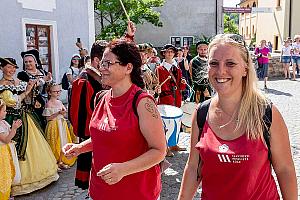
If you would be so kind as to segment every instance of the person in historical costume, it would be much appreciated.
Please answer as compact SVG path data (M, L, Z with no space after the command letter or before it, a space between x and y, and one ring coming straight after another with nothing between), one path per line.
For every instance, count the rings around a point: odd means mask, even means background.
M78 137L80 142L82 142L90 138L90 134L89 127L90 119L92 115L94 106L94 100L96 93L103 89L103 88L100 82L100 75L98 69L105 48L107 44L105 41L96 41L93 45L91 51L91 66L85 67L79 75L77 79L72 83L72 90L70 98L69 107L69 119L73 127L74 134ZM89 185L89 176L91 167L92 157L91 152L79 155L77 161L77 168L75 180L75 185L83 189L87 189Z
M195 92L191 100L197 103L202 102L207 99L210 98L212 91L208 78L208 67L207 56L208 44L210 44L206 41L202 40L196 44L198 55L192 59L190 63L191 65L190 69L190 73L192 78L193 89Z
M5 102L1 99L0 100L0 170L1 174L0 179L0 200L5 200L9 199L11 190L12 183L14 182L17 177L20 177L19 165L16 152L15 149L12 139L15 135L16 134L16 130L22 125L22 121L19 119L13 122L12 128L10 128L10 125L4 120L6 116L6 106Z
M164 59L160 66L157 67L156 72L156 76L158 77L161 91L159 95L159 104L164 104L171 105L175 106L179 108L181 107L182 98L181 91L185 89L186 85L186 80L182 77L182 73L177 63L174 58L177 52L177 48L171 44L166 44L161 51L162 55Z
M163 104L175 106L180 108L182 103L182 96L181 92L186 88L186 80L182 77L182 73L177 63L174 58L177 52L177 48L171 44L166 44L161 51L162 55L164 59L161 65L156 68L156 74L159 80L159 84L156 88L159 94L158 104ZM177 145L168 148L167 156L173 156L172 151L183 151L187 149L182 148Z
M39 53L37 49L32 49L21 53L21 57L23 58L23 71L22 71L18 73L17 78L23 81L27 82L30 80L37 80L31 93L26 97L25 102L26 104L31 105L32 105L39 120L38 121L43 130L45 130L46 125L46 121L42 114L45 107L45 104L47 100L47 94L45 90L45 84L48 82L52 81L52 74L43 70L41 62L39 57Z
M158 84L158 79L156 75L150 68L150 67L147 62L148 60L149 53L152 52L152 49L150 45L146 43L142 43L144 44L138 44L137 46L139 50L140 55L142 60L142 64L141 68L142 72L142 76L145 84L145 90L147 90L149 94L150 94L156 98L158 94L155 92L155 88Z
M30 193L46 186L52 182L57 180L58 178L56 161L51 149L43 135L43 131L38 122L33 106L24 103L24 101L29 93L30 94L37 80L29 80L28 84L25 82L13 78L16 72L17 67L15 59L10 58L0 58L0 64L3 75L2 79L0 81L0 98L3 99L7 106L7 113L6 120L9 124L13 124L13 120L20 119L22 120L22 127L18 129L16 134L13 139L16 143L16 148L19 160L21 175L20 183L12 185L12 195L15 196Z
M66 109L62 102L59 99L62 89L60 85L53 83L49 83L46 89L48 94L49 99L46 105L45 109L43 113L47 120L46 133L46 138L48 142L57 161L59 169L68 169L75 163L76 159L67 159L63 154L61 148L68 143L72 143L72 137L73 132L70 132L67 122L64 116L66 113Z

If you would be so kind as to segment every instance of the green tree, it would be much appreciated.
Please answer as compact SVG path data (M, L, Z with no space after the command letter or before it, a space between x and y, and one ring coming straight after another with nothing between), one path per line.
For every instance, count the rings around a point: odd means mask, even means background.
M119 0L94 0L96 18L99 22L101 27L101 34L96 37L99 39L111 39L116 37L120 37L126 29L127 25L127 19L124 12L122 8ZM146 22L149 22L158 27L162 27L162 23L159 18L160 17L160 13L152 9L163 6L165 0L123 0L123 3L128 14L130 18L130 20L136 24L142 24Z
M226 13L224 15L224 33L230 33L237 34L239 33L238 26L238 14L234 13L230 14Z

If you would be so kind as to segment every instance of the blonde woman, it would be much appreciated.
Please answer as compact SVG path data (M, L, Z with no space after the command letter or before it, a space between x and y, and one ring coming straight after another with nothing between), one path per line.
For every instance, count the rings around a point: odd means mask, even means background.
M197 124L197 110L193 116L190 155L185 169L178 199L183 200L192 199L200 183L202 183L202 200L241 199L250 199L279 200L279 194L271 170L273 166L277 177L283 199L297 200L297 184L294 165L292 159L288 133L285 123L278 109L269 102L259 91L256 86L256 74L247 49L243 40L242 36L233 34L223 34L216 36L210 44L208 57L209 69L209 79L216 92L210 103L205 124L201 133ZM271 106L272 120L269 132L270 151L271 157L263 135L264 129L264 122L263 117L267 106ZM200 141L197 140L200 133Z

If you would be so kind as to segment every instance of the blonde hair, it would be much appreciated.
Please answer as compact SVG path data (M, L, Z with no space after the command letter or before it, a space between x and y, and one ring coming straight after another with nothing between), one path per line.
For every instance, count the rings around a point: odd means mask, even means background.
M237 41L229 36L234 34L222 34L216 36L209 45L208 52L210 52L213 47L219 44L223 44L232 46L238 49L242 58L247 65L247 73L245 77L243 77L242 84L242 96L239 110L238 111L238 120L236 130L244 130L248 138L252 139L256 139L261 138L264 142L263 137L263 132L265 124L263 120L263 116L265 112L266 107L270 103L266 97L261 93L257 87L257 80L256 73L251 57L247 48L244 41Z

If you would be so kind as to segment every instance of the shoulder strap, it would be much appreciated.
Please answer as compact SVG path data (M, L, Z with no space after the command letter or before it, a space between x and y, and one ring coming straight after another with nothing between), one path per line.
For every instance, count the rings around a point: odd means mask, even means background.
M263 132L263 136L265 141L268 148L268 158L270 161L271 163L271 158L270 141L270 127L272 123L272 103L268 104L265 110L265 113L263 117L264 125Z
M138 98L141 93L143 93L143 90L138 90L134 96L132 103L132 106L134 114L138 117L137 108L137 107L136 103Z
M199 104L199 106L197 110L197 124L199 129L199 133L198 140L199 142L200 138L204 124L205 123L208 111L211 101L211 99L209 99Z
M209 99L199 104L197 111L197 123L199 130L198 141L200 141L200 138L202 133L203 127L205 123L208 111L211 101L211 99ZM200 161L201 163L200 153L199 156L198 162L197 175L197 182L200 177L199 171Z
M102 90L98 92L95 97L94 102L94 107L92 109L94 110L99 102L100 102L102 98L106 95L109 90Z
M74 69L73 71L72 67L70 67L72 74L73 76L74 73Z

